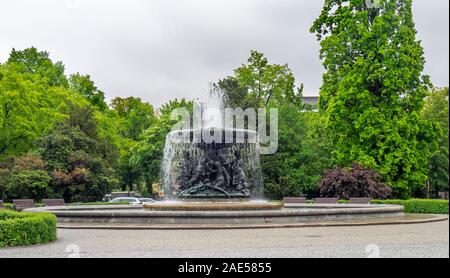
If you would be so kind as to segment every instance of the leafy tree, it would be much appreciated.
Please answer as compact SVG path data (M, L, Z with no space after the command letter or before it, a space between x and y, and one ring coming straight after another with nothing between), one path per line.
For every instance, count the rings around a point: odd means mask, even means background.
M177 120L172 119L171 116L172 111L177 108L185 108L192 112L193 103L184 99L180 100L175 99L163 105L160 109L161 115L155 123L149 129L145 131L141 139L131 150L132 155L130 159L130 165L138 168L145 181L149 193L152 193L152 184L160 182L160 174L164 148L167 134L171 131L172 127L177 123Z
M9 199L22 198L27 198L31 199L40 200L47 197L51 195L48 185L51 179L46 170L27 170L23 171L13 172L9 180L9 186L7 190L7 194Z
M107 105L105 101L105 94L95 86L94 82L91 79L90 75L81 75L80 73L76 73L71 75L69 81L70 89L80 94L90 102L93 106L97 107L102 111L107 110Z
M117 174L113 168L114 164L117 158L114 154L115 148L106 140L99 135L95 121L93 111L88 108L78 107L74 106L69 114L70 116L64 123L63 121L47 132L45 136L39 140L40 152L42 157L47 164L47 168L52 177L52 187L55 193L62 197L68 202L76 200L81 201L95 201L99 200L107 193L118 186Z
M59 120L63 119L65 116L64 112L66 103L70 101L82 102L82 100L71 96L66 89L59 87L49 87L43 80L41 76L35 74L19 73L17 64L9 65L0 65L0 158L12 155L24 153L33 148L35 140L40 137L45 130Z
M46 83L50 86L62 86L66 88L68 87L68 81L64 73L65 68L62 62L58 62L54 63L49 57L49 52L42 52L38 51L35 47L31 47L23 50L17 50L13 49L8 60L6 64L15 64L18 66L16 70L21 73L26 73L35 74L39 75L45 79Z
M294 76L287 65L270 64L261 52L252 51L248 63L235 70L235 75L219 81L216 86L221 89L227 107L238 108L278 108L279 120L279 140L278 149L275 154L262 156L261 161L265 194L273 198L281 198L285 196L296 196L304 194L313 195L317 193L317 186L323 172L332 165L330 157L330 143L322 123L324 118L319 114L306 112L302 112L304 105L301 101L302 85L296 89Z
M277 152L271 155L266 155L261 157L261 164L263 175L265 194L273 198L282 198L286 196L296 196L307 195L312 197L317 195L317 188L323 172L332 166L330 152L332 148L328 135L323 124L323 116L317 113L307 112L299 112L296 106L286 104L279 107L279 146Z
M384 180L379 173L370 169L366 169L359 165L352 165L351 169L346 169L339 167L326 172L320 183L319 188L321 195L325 197L338 197L341 199L349 200L350 198L367 197L374 199L387 199L392 197L392 189L385 184Z
M287 65L269 64L267 58L266 59L262 53L256 51L252 51L248 60L248 64L243 65L235 70L235 75L240 87L245 88L246 92L244 102L254 103L255 99L262 105L267 106L270 102L277 103L283 100L289 103L293 103L300 106L301 102L301 95L303 88L302 84L296 91L295 84L295 77ZM230 85L237 89L229 92L239 92L239 88L234 84L230 84L229 81L233 82L233 78L229 80L223 80L220 84L225 88ZM228 97L233 99L231 93Z
M298 112L297 108L292 105L285 105L279 108L279 145L276 154L261 156L261 164L263 175L265 195L275 198L281 198L285 196L298 196L304 193L307 189L305 185L303 163L304 158L302 153L305 141L305 135L307 131L307 124L304 117Z
M427 179L427 166L429 158L434 151L436 138L436 126L420 117L425 97L430 86L429 77L422 75L425 61L422 47L415 37L415 31L412 13L412 0L380 0L380 7L366 7L364 0L327 0L319 17L311 28L321 42L320 54L326 71L321 89L320 106L328 115L327 121L336 149L334 156L337 163L346 166L355 162L378 171L394 189L395 196L408 197L421 191Z
M423 113L425 119L437 122L442 132L438 139L439 145L438 149L431 159L429 165L429 175L428 175L432 191L436 198L440 190L448 190L449 182L449 89L448 88L433 89L426 101Z
M35 48L19 51L13 50L7 63L0 65L0 159L12 155L19 155L35 148L35 140L40 137L47 129L52 127L57 122L67 118L68 103L76 103L83 105L87 102L79 95L72 94L64 85L65 80L63 66L59 63L53 64L46 52L38 52Z
M39 200L51 196L52 192L48 186L51 178L45 169L45 162L40 157L33 155L26 155L14 158L10 158L8 162L0 166L0 191L5 199L28 198Z
M189 110L190 111L192 111L193 103L192 101L189 101L183 98L184 99L179 100L177 99L171 100L168 102L162 105L159 111L161 115L161 119L163 117L170 117L172 111L178 108L185 108Z
M116 97L112 102L111 106L118 114L124 121L123 124L123 130L121 131L122 135L135 141L139 139L143 131L147 130L156 120L155 113L153 106L148 103L142 102L140 98L136 98L132 97L124 98Z
M15 67L0 65L0 156L4 156L28 150L38 135L38 125L36 119L36 108L38 101L38 94L36 91L39 87L25 81L22 75L15 73Z
M142 180L142 176L139 170L139 168L129 163L132 156L131 150L136 144L141 137L145 130L149 129L157 120L153 106L148 103L142 102L141 99L132 97L124 98L117 97L112 101L111 106L112 110L117 116L116 120L120 123L117 129L120 139L119 147L120 149L120 155L117 168L121 179L121 186L122 190L134 190L139 189Z
M247 89L241 85L236 77L231 76L221 80L215 85L220 89L223 93L224 102L228 108L241 108L244 110L248 108L252 108L257 109L262 101L262 100L257 98L257 95L249 93Z

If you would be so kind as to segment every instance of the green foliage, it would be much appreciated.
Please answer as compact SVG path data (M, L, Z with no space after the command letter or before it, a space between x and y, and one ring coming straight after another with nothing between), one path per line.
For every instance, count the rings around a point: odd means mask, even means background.
M248 108L252 108L256 109L259 107L261 100L254 95L250 93L247 89L240 85L239 80L235 77L228 77L221 80L217 83L217 87L224 92L223 97L224 97L224 101L227 105L227 107L234 108L241 108L244 110Z
M105 97L104 93L97 88L89 75L82 75L79 73L71 75L69 81L70 89L75 92L80 94L86 99L94 106L103 111L107 109L107 105L105 101Z
M81 111L84 117L78 116L71 117L75 113L70 113L70 117L67 122L60 123L54 128L49 131L39 142L41 156L47 163L47 168L52 177L52 187L55 193L64 198L67 202L74 201L95 201L100 199L107 193L118 186L118 180L110 161L115 161L109 156L114 156L113 147L99 136L95 123L89 110L75 108L76 111Z
M322 13L312 28L321 41L321 53L326 71L320 97L321 113L308 112L301 100L303 85L296 86L294 75L287 65L271 64L262 53L252 51L247 62L235 70L234 75L221 80L215 86L222 89L228 108L279 108L279 148L276 154L261 157L266 195L276 198L306 194L312 197L317 195L317 186L324 171L338 165L347 166L355 162L376 170L383 175L399 198L422 194L424 184L428 177L434 195L440 190L448 190L448 89L434 90L425 101L430 85L428 77L422 75L424 61L422 48L416 40L411 11L411 0L383 0L381 9L366 9L363 0L326 0ZM170 117L174 108L186 107L192 112L192 102L184 99L171 101L161 107L158 118L152 105L133 97L113 99L110 108L105 102L105 94L95 84L89 75L77 73L66 78L63 63L51 61L48 53L29 48L19 51L13 49L7 62L0 65L0 199L23 198L63 197L68 201L96 201L113 189L132 190L147 194L152 192L152 184L158 182L166 137L177 120ZM438 151L436 141L439 129L443 131L440 135Z
M252 51L248 60L248 64L242 66L235 70L235 76L220 80L216 86L222 90L227 107L238 108L277 108L279 116L279 146L276 154L261 156L261 162L265 194L273 198L281 198L285 196L297 196L301 194L313 194L322 174L331 164L330 154L331 148L328 135L323 124L323 115L316 113L304 112L300 110L305 107L301 101L302 84L296 89L294 76L287 65L270 64L261 52Z
M67 88L68 84L68 81L64 73L64 65L60 62L53 63L53 62L49 57L49 52L39 52L36 48L32 47L19 51L13 49L7 62L8 66L12 64L18 65L17 71L21 73L27 73L41 76L45 83L51 86L61 86Z
M137 166L130 163L130 159L132 156L131 150L141 138L144 132L152 126L157 120L153 106L148 103L142 102L141 99L132 97L124 98L116 97L111 104L112 112L114 112L119 123L116 130L120 137L119 147L120 149L120 155L117 169L121 179L121 189L126 191L127 187L130 191L137 190L146 192L148 190L140 188L142 184L142 176Z
M405 213L413 213L436 214L449 214L449 204L448 200L440 200L418 199L411 199L409 200L374 200L370 203L375 204L386 204L401 205L405 207Z
M242 101L249 103L257 103L261 106L265 106L271 104L291 103L298 106L301 106L301 96L303 89L303 84L297 90L295 87L295 78L292 72L287 65L269 64L263 53L252 51L248 60L248 64L243 65L235 70L236 79L239 84L246 92ZM230 85L236 86L227 82L227 80L223 80L218 84L226 88ZM236 100L232 95L227 98ZM244 108L242 105L238 107ZM233 92L240 92L238 90Z
M177 108L185 108L192 112L193 103L185 100L186 99L178 100L176 99L163 105L160 110L161 115L153 125L147 130L143 134L142 138L131 150L132 155L130 159L130 165L138 168L147 185L148 192L152 193L152 184L160 182L160 173L166 137L178 120L171 117L172 111Z
M48 243L57 239L56 217L52 214L48 213L21 213L8 210L0 210L0 248L17 246L21 246Z
M32 170L28 171L22 171L15 173L9 178L9 182L7 192L11 192L11 194L8 194L9 198L23 198L39 200L43 199L49 195L49 190L48 185L51 180L51 178L47 172L42 170Z
M79 95L71 93L65 86L64 67L59 63L53 64L45 52L38 52L35 48L19 51L13 50L10 58L6 64L0 64L0 160L10 155L17 155L27 152L35 147L35 141L49 128L59 121L67 118L67 107L69 103L85 104L86 100Z
M15 158L7 163L0 167L0 193L7 199L23 198L39 200L48 197L51 193L48 187L51 178L45 169L45 162L37 156L29 155Z
M431 85L428 76L422 75L425 61L420 43L416 40L410 0L380 0L381 7L372 9L366 7L363 0L330 0L325 2L322 12L311 29L321 42L321 56L326 71L321 89L320 106L328 115L327 123L335 146L334 158L337 163L346 166L352 163L357 163L376 170L382 174L393 188L396 196L407 197L416 194L422 190L427 179L428 161L435 148L437 128L432 122L423 119L420 115L427 92Z
M439 147L438 149L431 159L429 165L429 175L428 175L433 195L437 197L440 190L448 190L449 186L449 89L448 88L436 89L432 90L426 101L423 113L424 118L428 120L437 122L442 132L438 139Z
M116 97L112 102L111 106L114 111L116 111L120 118L124 120L122 124L122 128L121 133L124 137L129 138L135 141L139 140L143 132L149 128L156 120L153 106L148 103L142 102L141 99L132 97L125 98Z
M279 146L276 154L261 156L261 164L263 173L264 189L266 195L279 199L285 196L299 196L305 194L314 195L317 190L317 186L321 178L322 173L332 165L330 153L330 149L326 132L322 133L319 132L325 128L321 126L321 115L315 113L301 112L293 105L284 105L279 107Z

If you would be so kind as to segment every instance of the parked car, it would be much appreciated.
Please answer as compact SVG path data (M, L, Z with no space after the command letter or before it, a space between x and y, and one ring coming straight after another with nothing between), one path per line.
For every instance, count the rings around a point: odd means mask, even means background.
M108 202L112 204L117 203L123 203L128 202L128 203L133 205L137 204L141 204L141 200L140 202L139 198L129 197L117 197L119 198L115 198Z
M139 201L142 203L155 203L156 201L156 200L149 198L139 198Z

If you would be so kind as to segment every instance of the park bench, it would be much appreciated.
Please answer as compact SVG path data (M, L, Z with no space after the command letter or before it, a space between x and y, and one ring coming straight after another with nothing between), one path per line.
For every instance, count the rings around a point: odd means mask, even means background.
M350 204L370 204L372 200L371 198L350 198L349 203Z
M4 207L4 201L2 200L0 200L0 209L3 209Z
M284 203L287 204L293 204L297 203L298 204L302 204L306 203L306 198L304 197L285 197L283 200Z
M30 208L34 208L35 206L35 204L34 200L30 199L17 199L13 200L13 201L15 209L20 211L24 209Z
M65 206L65 202L64 199L44 199L42 200L45 207L60 206Z
M315 200L314 198L314 203L319 204L336 204L338 200L338 198L316 198Z

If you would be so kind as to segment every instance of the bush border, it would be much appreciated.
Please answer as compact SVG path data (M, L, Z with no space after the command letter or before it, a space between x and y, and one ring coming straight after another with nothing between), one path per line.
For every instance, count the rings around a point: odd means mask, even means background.
M375 204L383 204L402 205L405 209L405 213L410 213L433 214L449 214L449 200L423 199L410 199L408 200L374 200L370 203Z
M3 209L5 210L0 210L0 248L8 247L32 245L48 243L57 239L57 225L56 216L50 213L39 213L17 212Z

